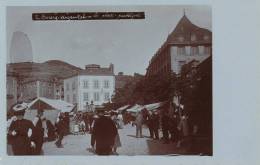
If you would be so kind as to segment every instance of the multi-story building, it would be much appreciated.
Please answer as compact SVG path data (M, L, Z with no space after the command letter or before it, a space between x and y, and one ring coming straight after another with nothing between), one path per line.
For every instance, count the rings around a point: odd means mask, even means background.
M114 68L112 63L108 68L101 68L100 65L92 64L89 65L86 65L85 70L80 71L75 75L72 76L65 79L64 80L64 100L70 103L77 104L77 109L79 110L83 110L83 112L86 108L86 105L89 104L93 103L94 105L99 106L103 104L104 103L111 101L111 98L114 93L115 89L115 81Z
M116 90L119 89L124 88L126 84L132 82L134 80L134 76L130 75L124 75L123 72L119 72L118 75L115 75L115 86Z
M7 109L8 111L11 107L12 106L17 102L17 87L18 89L17 80L17 74L16 74L12 72L7 72L7 83L6 87L7 97Z
M6 65L7 69L7 105L8 109L14 104L18 101L23 101L27 102L37 97L45 97L51 99L64 99L64 92L63 81L64 77L67 77L73 75L82 69L74 66L65 62L56 60L51 60L43 63L26 62L16 63L10 63Z
M185 14L184 14L173 31L168 37L166 41L151 59L149 65L147 69L146 76L169 74L173 72L177 74L181 72L181 67L185 64L193 60L197 60L197 61L201 62L207 58L212 54L212 34L209 30L199 27L195 25L189 20Z
M63 84L54 81L53 79L49 78L30 77L22 80L19 82L18 93L20 96L19 98L24 101L29 101L34 99L37 97L45 97L51 99L62 99L62 92Z

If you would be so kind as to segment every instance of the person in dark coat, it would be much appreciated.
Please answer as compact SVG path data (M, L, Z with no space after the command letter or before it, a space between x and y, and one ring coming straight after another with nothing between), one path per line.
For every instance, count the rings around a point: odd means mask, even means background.
M104 112L100 110L99 114L99 118L95 121L91 138L91 145L93 149L95 145L96 146L95 148L96 154L101 155L108 155L112 153L112 149L114 145L116 134L117 136L117 130L116 126L112 120L111 119L111 118L104 116Z
M40 155L42 151L42 147L44 140L44 129L42 123L41 114L40 114L35 117L37 118L35 118L33 123L35 127L34 127L32 136L32 140L35 142L36 148L34 149L32 154L35 155Z
M171 136L170 140L173 142L177 142L179 139L179 134L180 134L178 129L177 128L178 124L176 123L178 123L178 119L177 114L174 114L170 119L170 132Z
M150 138L153 138L153 128L152 119L152 115L149 111L146 116L146 123L149 130L150 136Z
M159 124L160 126L159 116L157 112L153 112L151 116L151 120L152 134L152 138L154 138L158 140L159 138Z
M60 115L59 118L58 124L57 122L56 125L58 135L58 139L55 143L58 148L63 148L62 142L63 138L66 133L66 121L64 121L64 119L62 115Z
M83 116L83 118L85 125L86 130L84 131L89 132L90 131L89 120L89 116L86 112Z
M32 153L32 148L35 148L35 143L31 138L33 132L34 127L33 123L29 120L23 119L23 117L25 110L21 110L13 113L17 116L17 120L12 122L9 128L9 135L12 136L12 142L11 144L14 155L31 155Z
M46 120L46 122L48 133L47 132L48 136L47 140L50 141L54 141L56 139L55 132L55 128L53 124L52 124L50 120Z
M164 143L169 143L169 127L170 119L168 115L168 113L164 112L162 113L161 122L163 135L163 139Z

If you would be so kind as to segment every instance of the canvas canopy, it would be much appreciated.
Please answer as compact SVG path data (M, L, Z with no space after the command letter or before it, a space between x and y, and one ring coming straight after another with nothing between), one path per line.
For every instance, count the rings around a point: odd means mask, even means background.
M36 109L46 108L43 106L47 106L48 110L49 108L51 109L60 110L62 112L71 112L73 110L74 106L74 105L62 100L50 99L42 97L38 97L40 98L37 98L30 103L28 104L28 108L30 109L34 109L38 108ZM42 105L40 104L43 103ZM48 105L45 105L46 104ZM41 107L42 106L44 107Z
M121 107L116 110L120 112L128 108L130 105L125 105Z
M159 103L148 104L144 106L148 111L152 111L156 110L162 106L163 106L164 103L163 102L159 102Z
M37 114L37 110L41 110L43 111L43 115L46 119L51 121L53 125L55 123L58 117L60 112L70 112L73 110L74 106L75 105L66 102L62 100L47 99L47 98L46 98L41 97L37 98L30 103L28 104L28 108L25 113L23 118L33 121L35 117Z
M155 103L144 105L145 106L139 105L137 104L127 109L128 112L136 113L139 112L145 108L149 111L153 111L156 110L164 105L164 102L157 102L159 103Z
M129 108L125 111L136 113L141 111L144 107L144 106L136 104L130 108Z

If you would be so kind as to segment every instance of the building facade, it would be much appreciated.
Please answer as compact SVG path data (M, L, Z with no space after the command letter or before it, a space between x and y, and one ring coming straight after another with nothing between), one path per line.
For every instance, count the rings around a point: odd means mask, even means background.
M37 97L45 97L51 99L59 99L64 100L64 94L63 79L76 73L82 69L62 61L51 60L43 63L26 62L14 63L10 63L6 65L7 75L6 90L7 88L7 108L10 109L10 107L20 101L24 102L28 102L32 100Z
M7 72L7 80L6 89L7 97L6 95L7 99L7 110L9 110L15 103L16 105L17 99L17 87L18 89L17 81L17 75L15 73Z
M158 75L174 73L179 74L183 65L188 63L193 60L197 60L197 61L201 62L207 58L212 54L212 34L209 30L199 27L195 25L189 20L185 14L184 14L173 31L168 37L159 50L155 54L150 61L149 65L147 69L146 76Z
M107 68L102 68L98 65L92 64L86 66L85 70L80 71L78 74L68 78L64 80L64 100L70 103L77 104L77 109L80 111L84 111L86 108L87 103L88 105L92 103L96 106L100 106L104 103L110 102L115 90L115 78L113 64L112 64Z
M134 81L134 76L130 75L124 75L123 72L119 72L118 75L115 75L115 86L116 90L119 89L121 89L125 87L125 85L129 83Z
M19 82L18 93L20 101L21 100L25 101L29 101L34 99L37 97L43 97L51 99L62 99L63 88L63 84L56 82L52 81L51 79L45 78L47 79L32 78L30 79L25 79Z

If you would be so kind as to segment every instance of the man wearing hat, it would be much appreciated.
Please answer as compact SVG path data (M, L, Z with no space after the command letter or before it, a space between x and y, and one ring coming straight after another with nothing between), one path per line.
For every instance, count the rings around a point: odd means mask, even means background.
M21 109L14 111L14 114L17 118L17 120L12 122L9 129L9 135L12 136L12 148L14 155L30 155L32 152L32 148L35 148L35 142L33 142L31 138L32 136L32 132L34 128L34 127L33 123L29 120L23 119L23 118L25 111L26 108L22 109Z
M94 149L95 144L96 146L96 153L99 155L108 155L112 153L112 148L114 145L115 138L117 134L117 129L114 123L110 118L111 117L104 116L104 111L102 110L98 111L97 111L99 118L95 121L91 138L91 145Z

